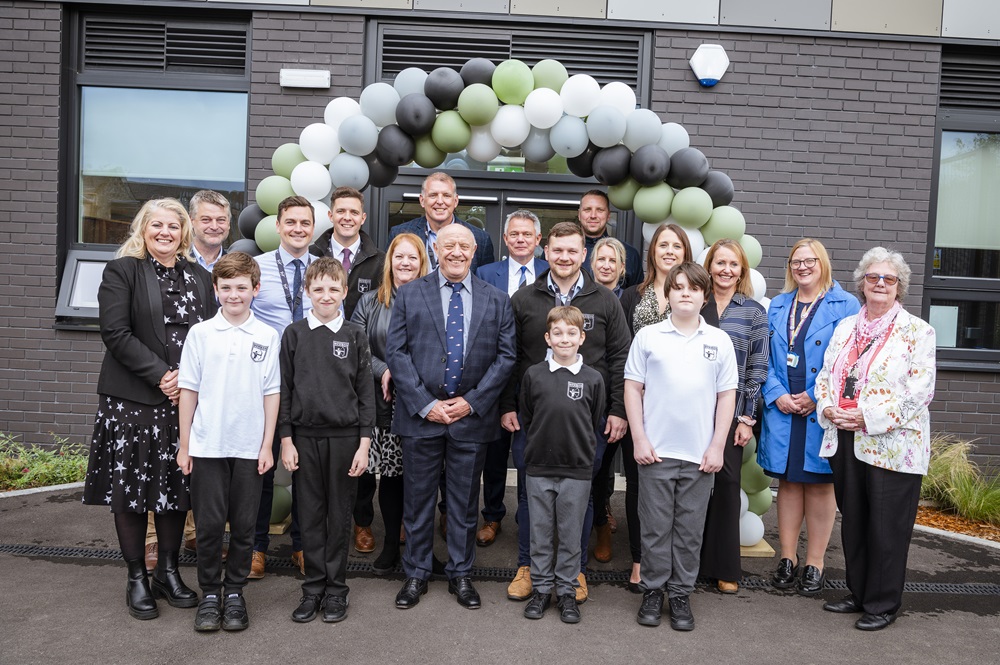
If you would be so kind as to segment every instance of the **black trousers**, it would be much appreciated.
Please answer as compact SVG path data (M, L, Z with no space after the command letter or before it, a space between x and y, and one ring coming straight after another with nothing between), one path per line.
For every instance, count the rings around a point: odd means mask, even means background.
M634 457L634 447L631 430L627 430L625 434L619 442L622 455L623 468L626 481L625 504L630 554L634 564L641 562L641 537L640 522L638 514L638 465Z
M917 510L922 479L922 475L902 473L873 466L857 459L854 452L854 432L840 430L838 434L838 449L831 460L837 504L842 516L841 534L846 566L846 581L850 592L868 614L896 613L901 605L909 546Z
M358 478L358 487L353 512L353 519L355 524L361 527L370 527L374 519L374 509L373 502L377 487L375 475L367 471Z
M269 547L270 539L269 530L274 488L274 476L275 470L273 466L262 478L261 493L255 530L254 551L266 553ZM291 489L292 502L291 507L291 523L290 532L293 552L302 550L297 509L297 491L293 482ZM276 431L272 444L272 453L276 465L280 463L280 437Z
M486 522L499 522L504 518L506 511L504 500L511 443L511 436L509 432L503 431L501 438L488 444L482 476L483 518Z
M727 581L739 581L742 575L739 535L741 469L743 453L743 448L735 445L735 433L738 422L734 420L727 437L722 469L715 474L713 491L708 504L703 542L701 552L700 574L704 577Z
M315 438L298 435L293 439L299 456L299 469L293 473L293 482L298 491L299 507L299 519L305 564L305 579L302 585L303 595L330 595L346 597L349 590L346 581L349 545L351 541L352 516L357 490L357 479L347 475L360 442L356 436Z
M257 460L232 458L194 458L190 483L192 509L194 513L198 548L197 566L199 586L204 594L217 594L223 589L226 594L241 593L246 584L251 565L255 527L261 493L262 478L257 471ZM223 572L222 551L227 520L230 527L230 541L228 558Z

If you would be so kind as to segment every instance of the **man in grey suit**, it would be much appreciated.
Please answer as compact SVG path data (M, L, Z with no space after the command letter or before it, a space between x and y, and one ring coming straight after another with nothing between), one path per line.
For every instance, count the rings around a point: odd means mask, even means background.
M432 569L433 518L441 465L447 465L448 561L445 568L450 590L462 606L476 610L482 603L471 582L479 480L486 454L487 443L499 437L499 396L515 364L515 330L510 302L504 293L472 275L469 269L477 246L470 230L454 223L439 230L436 241L439 269L398 289L387 335L386 359L395 384L397 401L392 430L401 436L405 474L403 519L406 535L403 565L407 578L395 601L399 609L414 607L425 592Z
M518 210L507 215L503 231L503 239L508 251L508 258L476 269L476 276L504 291L511 296L520 288L534 282L536 277L548 269L548 262L535 257L535 251L541 240L541 222L533 212L526 210ZM508 459L510 448L510 433L502 430L500 438L489 444L483 471L483 526L476 534L476 541L479 546L487 546L493 543L501 527L501 522L507 512L504 503Z

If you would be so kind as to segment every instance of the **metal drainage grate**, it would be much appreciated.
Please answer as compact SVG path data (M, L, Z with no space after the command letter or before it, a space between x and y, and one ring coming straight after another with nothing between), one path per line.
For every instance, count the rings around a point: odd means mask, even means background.
M60 547L20 544L0 544L0 553L34 557L108 560L113 561L122 560L121 551L116 549ZM1000 596L1000 584L976 583L942 583L906 582L904 592L911 593L994 596ZM586 576L589 584L612 584L625 585L628 581L628 571L589 571ZM484 567L473 568L472 576L478 580L508 581L516 575L515 568ZM739 583L743 589L768 591L775 590L768 579L759 576L743 577ZM295 570L297 566L287 557L268 556L267 569ZM374 576L370 562L349 562L347 569L349 573L366 576ZM826 579L826 589L847 590L846 581ZM187 554L179 556L179 563L195 565L197 557ZM402 568L397 565L390 575L402 577ZM698 583L703 586L712 586L706 579L699 578Z

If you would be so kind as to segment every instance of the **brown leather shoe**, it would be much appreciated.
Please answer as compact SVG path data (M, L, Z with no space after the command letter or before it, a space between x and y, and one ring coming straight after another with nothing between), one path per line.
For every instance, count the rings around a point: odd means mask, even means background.
M717 580L717 587L720 593L727 594L737 594L739 587L738 582L721 580Z
M608 525L609 524L612 534L617 533L618 527L617 521L612 513L609 504L606 511L607 521Z
M183 544L183 548L187 553L197 555L197 542L195 537L193 537L185 540Z
M376 545L374 536L370 527L363 527L356 525L354 527L354 545L356 550L361 553L370 553L374 551Z
M401 523L400 530L400 536L399 541L401 546L406 544L406 537L405 528Z
M479 546L490 546L495 540L497 535L501 529L501 525L500 522L494 521L489 521L484 523L482 527L478 532L476 537L476 541Z
M586 578L583 572L580 572L577 579L579 585L576 590L576 602L580 604L584 603L589 597L589 592Z
M155 569L158 559L158 542L153 542L146 545L145 550L145 565L147 572L151 572Z
M508 586L507 595L508 599L512 600L521 601L526 600L531 597L533 593L530 575L530 566L521 566L518 569L515 577Z
M247 577L249 579L262 579L265 575L266 556L264 552L254 551L252 554L251 570Z
M596 542L594 550L594 557L598 562L607 563L612 559L611 532L610 524L606 524L596 527Z
M291 561L294 565L298 567L299 571L304 577L305 573L304 553L300 550L292 552Z

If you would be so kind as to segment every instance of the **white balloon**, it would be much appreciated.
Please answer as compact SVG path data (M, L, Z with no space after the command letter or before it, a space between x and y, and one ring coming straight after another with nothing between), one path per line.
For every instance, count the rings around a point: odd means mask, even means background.
M765 311L769 311L769 307L771 303L771 299L765 296L758 301L760 305L764 307Z
M747 513L749 505L749 501L746 492L742 489L740 489L740 519Z
M624 135L626 128L626 118L618 109L612 106L603 104L592 110L586 121L586 125L589 138L595 145L601 148L606 148L619 144Z
M563 115L563 103L559 93L549 88L539 88L529 93L524 103L524 110L526 118L532 126L541 129L547 129L553 127Z
M360 115L362 112L360 104L354 99L347 97L338 97L328 103L324 112L324 122L332 127L336 129L345 118L355 115Z
M493 138L489 125L473 127L469 143L466 148L467 154L473 159L482 163L488 163L494 159L500 154L501 148L500 144Z
M695 262L700 265L704 266L705 261L707 257L710 247L705 247L700 253L696 255L696 259Z
M645 244L647 245L652 242L652 238L654 234L659 227L663 222L657 223L643 223L642 230L643 239Z
M377 143L378 131L375 123L365 115L357 115L345 119L340 125L338 131L338 139L344 151L357 156L363 156L368 155L374 151Z
M324 165L316 162L308 161L296 165L291 174L290 181L293 189L297 195L313 200L321 199L331 192L332 186L329 172Z
M424 70L416 67L410 67L399 72L394 79L393 86L401 99L407 95L417 93L424 94L424 88L426 79L428 75Z
M705 251L706 245L703 235L699 229L690 229L684 226L680 227L684 230L688 238L691 248L692 256L698 256ZM703 265L703 261L699 263ZM672 219L668 221L673 221Z
M625 83L616 81L607 84L600 90L600 99L599 104L612 106L619 110L626 117L635 110L637 99L635 92Z
M528 136L531 126L526 117L524 108L518 105L507 104L501 107L489 125L494 140L503 147L512 148L519 146Z
M571 77L565 82L560 92L560 96L562 100L564 109L567 114L578 117L586 117L600 102L600 86L594 78L588 75L579 74Z
M753 293L753 298L759 302L765 297L766 289L766 282L762 274L755 269L751 269L750 272L751 282Z
M637 109L626 116L627 126L622 142L633 152L644 146L658 143L662 136L662 126L659 118L656 113L648 109Z
M757 515L748 511L742 515L739 521L740 539L740 545L744 547L751 547L759 543L764 534L764 525L762 519Z
M671 122L662 124L661 135L658 144L671 156L680 149L690 147L690 138L687 131L681 125Z
M379 82L368 85L362 92L360 98L360 107L363 114L368 117L380 128L395 123L395 109L400 99L399 93L390 84L383 82Z
M314 231L313 240L314 242L325 232L334 226L330 217L330 209L328 204L321 200L311 200L314 210Z
M336 130L328 124L322 123L314 123L305 127L302 131L299 138L299 146L304 156L310 161L317 162L324 165L329 164L340 152L340 146Z

